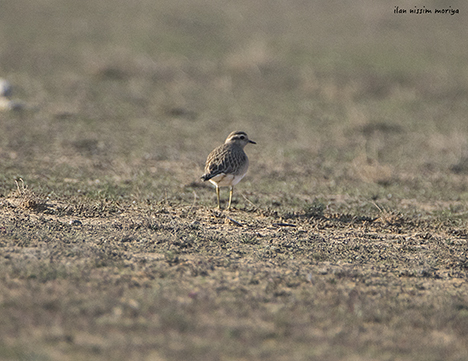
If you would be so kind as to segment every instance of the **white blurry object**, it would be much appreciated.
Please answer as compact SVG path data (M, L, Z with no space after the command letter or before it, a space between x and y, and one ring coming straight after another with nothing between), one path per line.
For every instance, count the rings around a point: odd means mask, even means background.
M20 101L12 100L10 98L12 94L12 87L10 83L6 80L0 77L0 111L16 111L25 109L25 103Z
M0 78L0 97L3 97L8 98L11 96L12 92L12 88L10 83L6 80L2 78Z
M16 111L25 109L25 104L21 102L9 99L4 97L0 97L0 111L5 110L9 110Z

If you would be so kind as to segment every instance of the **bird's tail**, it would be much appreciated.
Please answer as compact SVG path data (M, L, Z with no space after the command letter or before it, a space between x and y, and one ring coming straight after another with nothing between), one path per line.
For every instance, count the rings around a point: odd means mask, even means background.
M212 177L212 175L210 174L203 174L201 177L201 178L203 181L207 181L211 179Z

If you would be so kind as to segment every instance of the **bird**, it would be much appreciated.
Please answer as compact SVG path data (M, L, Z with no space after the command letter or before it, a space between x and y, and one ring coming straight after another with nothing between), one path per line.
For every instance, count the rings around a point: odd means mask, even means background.
M227 209L230 210L234 186L244 177L247 172L249 164L249 160L243 148L248 144L255 144L257 143L249 139L247 134L243 131L234 131L229 134L224 143L216 148L208 155L205 166L204 173L200 178L204 181L209 181L215 185L218 204L218 209L221 209L220 204L220 193L219 188L229 186L230 190L229 203Z

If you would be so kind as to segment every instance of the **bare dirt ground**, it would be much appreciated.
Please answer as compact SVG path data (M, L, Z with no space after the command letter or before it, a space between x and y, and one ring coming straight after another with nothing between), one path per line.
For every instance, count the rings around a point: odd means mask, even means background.
M194 205L184 207L161 204L151 207L127 209L106 204L74 205L18 198L14 195L2 201L1 229L2 263L2 336L5 358L47 358L96 359L311 359L462 359L466 353L467 313L466 260L466 231L455 227L383 213L375 218L323 213L319 210L281 215L252 208L230 212L221 212Z
M359 0L350 8L334 2L202 1L38 1L17 0L0 5L0 75L13 85L12 99L23 104L22 109L0 111L0 360L389 360L459 361L468 359L467 227L468 223L468 147L466 47L468 12L461 6L459 14L398 15L387 2ZM244 130L258 144L246 147L251 169L235 190L232 212L215 210L215 190L200 180L206 155L233 130ZM223 188L223 206L228 194Z

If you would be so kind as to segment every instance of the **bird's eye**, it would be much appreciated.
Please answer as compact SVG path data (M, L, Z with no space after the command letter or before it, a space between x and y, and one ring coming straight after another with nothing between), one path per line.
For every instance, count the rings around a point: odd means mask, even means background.
M245 139L245 136L240 136L240 139L243 140Z

